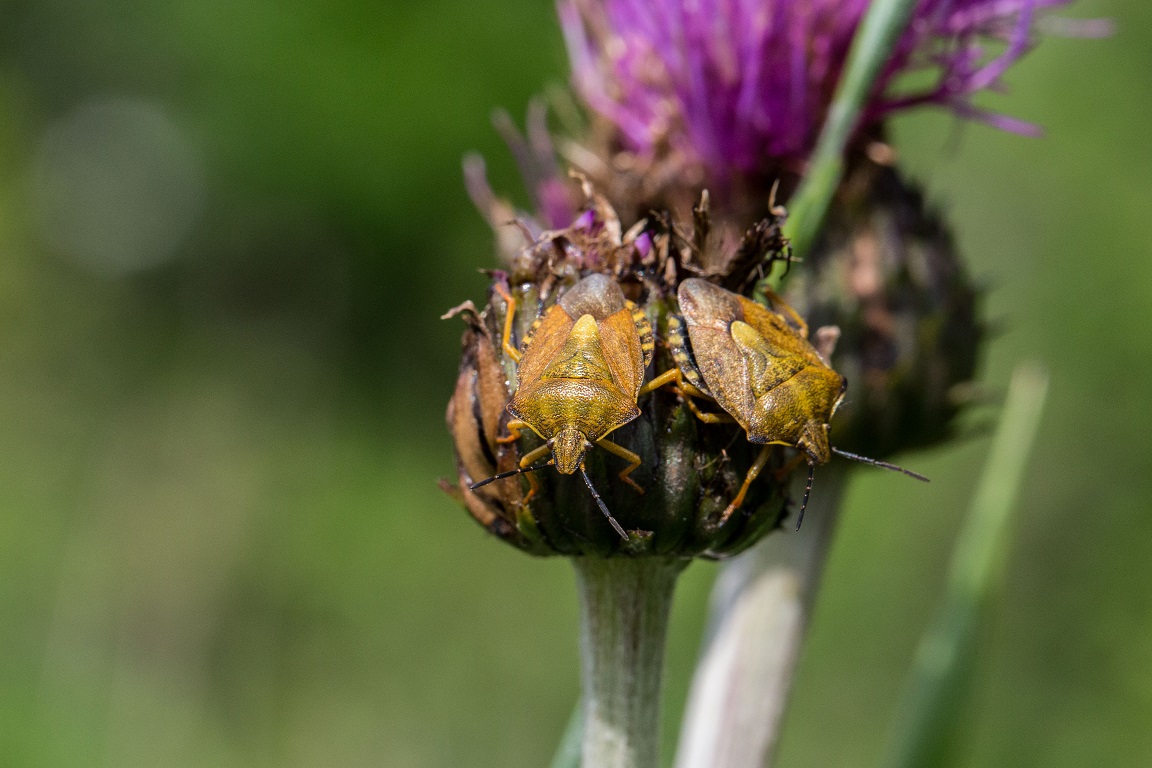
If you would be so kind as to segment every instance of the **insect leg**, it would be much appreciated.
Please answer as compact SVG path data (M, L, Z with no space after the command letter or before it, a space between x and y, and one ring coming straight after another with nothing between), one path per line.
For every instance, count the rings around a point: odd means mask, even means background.
M645 394L668 384L681 381L681 376L678 369L670 369L652 379L641 387L638 392L638 396Z
M713 399L711 395L685 380L681 371L674 367L655 377L639 389L638 396L670 384L674 384L681 394L704 398Z
M510 342L515 315L516 301L506 289L499 282L495 286L495 291L506 301L506 311L502 336L502 347L504 351L515 363L519 363L521 358L521 354Z
M750 468L737 495L725 510L721 516L719 524L726 522L733 512L742 505L749 487L763 469L770 455L772 445L765 445Z
M527 467L548 454L551 450L551 446L545 443L522 457L519 463L521 468ZM534 474L526 474L530 488L523 500L525 504L536 495L539 489L539 484Z
M735 418L726 413L703 412L692 398L701 398L715 402L711 394L698 388L693 384L684 380L682 376L678 380L677 389L687 406L700 421L710 424L724 424L737 423Z
M514 442L520 438L522 430L529 427L526 422L519 420L510 420L507 425L510 434L505 436L496 438L496 443L504 444Z
M629 462L631 464L619 473L619 478L629 484L638 492L642 494L646 491L634 481L628 475L639 466L642 462L641 458L635 453L626 449L619 445L606 439L602 438L597 445Z
M711 400L714 400L713 396L709 393L698 388L691 383L681 379L678 388L683 395Z
M735 419L726 413L710 413L701 411L691 398L695 397L713 400L712 396L684 379L682 372L677 368L673 368L652 379L640 389L638 394L641 395L666 385L673 384L689 408L697 418L706 423L712 424L723 423L735 423Z
M704 395L687 383L681 391L685 394L684 402L696 417L702 422L710 424L725 424L736 423L736 420L730 415L726 413L719 413L705 412L700 409L690 395L699 396ZM695 394L687 390L690 389L695 390Z

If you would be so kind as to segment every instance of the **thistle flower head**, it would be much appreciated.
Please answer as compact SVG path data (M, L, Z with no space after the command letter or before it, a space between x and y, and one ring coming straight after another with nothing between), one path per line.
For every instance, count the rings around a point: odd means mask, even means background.
M826 216L794 269L783 226L789 205L808 166L818 139L827 158L823 123L866 95L836 96L868 0L557 0L578 93L599 118L588 133L553 144L542 105L533 103L524 137L504 118L497 119L534 197L534 212L519 212L493 192L476 157L465 166L470 194L494 227L502 260L483 310L464 304L454 312L466 321L462 365L446 418L456 446L457 482L445 485L490 532L534 554L720 557L739 551L780 523L794 455L820 466L845 448L876 457L948 438L955 414L970 396L983 332L976 292L940 216L880 149L885 117L916 105L935 105L1006 130L1031 135L1033 126L973 106L975 94L1000 87L1003 73L1032 46L1035 16L1068 0L917 0L902 32L886 51L857 118L835 122L836 152L848 153ZM766 270L782 259L793 273L781 297L764 290ZM702 413L692 400L698 396L724 412ZM565 180L556 151L578 169ZM854 55L853 72L877 70ZM706 285L707 306L690 306Z
M559 0L559 12L573 68L574 85L585 102L612 125L618 147L645 159L672 152L686 165L699 164L714 191L734 175L799 173L811 152L845 64L853 36L870 2L865 0ZM1033 45L1033 22L1039 12L1069 0L919 0L911 19L889 57L856 132L864 137L888 114L919 104L937 105L1006 130L1029 134L1037 132L1030 124L979 109L971 103L975 93L1000 87L1002 74ZM932 73L928 86L901 91L900 75L926 70Z

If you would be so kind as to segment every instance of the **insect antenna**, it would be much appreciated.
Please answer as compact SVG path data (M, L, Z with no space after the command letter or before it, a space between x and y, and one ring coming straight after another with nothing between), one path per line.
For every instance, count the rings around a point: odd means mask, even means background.
M855 454L832 447L832 452L846 458L879 467L899 472L924 482L930 482L929 478L920 474L891 463Z
M602 512L614 529L621 537L625 541L629 541L629 536L615 518L611 514L604 502L593 486L583 467L581 465L580 472L587 486Z
M474 483L469 486L470 490L474 490L498 480L512 476L529 472L536 471L550 466L554 463L551 460L543 464L520 468L502 473Z
M797 524L795 530L799 531L803 520L813 483L815 464L809 462L809 471L805 490L798 516Z

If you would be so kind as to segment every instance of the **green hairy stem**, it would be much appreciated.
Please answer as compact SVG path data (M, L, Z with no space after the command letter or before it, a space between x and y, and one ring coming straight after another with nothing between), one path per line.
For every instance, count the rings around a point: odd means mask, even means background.
M582 660L583 724L582 765L591 768L656 768L659 764L659 724L664 651L668 619L675 582L687 561L661 558L599 558L586 556L574 558L581 609L580 644Z

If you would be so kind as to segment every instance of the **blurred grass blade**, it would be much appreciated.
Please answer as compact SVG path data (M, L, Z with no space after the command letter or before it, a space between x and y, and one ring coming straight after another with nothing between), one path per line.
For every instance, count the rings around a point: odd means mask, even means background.
M578 700L567 724L556 753L549 768L580 768L583 730L583 700Z
M789 216L785 225L785 234L792 243L793 253L802 258L812 245L843 172L845 147L857 124L862 109L900 34L906 26L915 6L915 0L876 0L869 7L854 38L845 71L840 81L804 178L788 205Z
M983 606L996 594L1001 583L1011 514L1016 503L1027 461L1038 429L1048 383L1047 373L1037 365L1024 365L1014 372L996 436L979 485L953 554L944 600L931 628L921 640L911 674L891 732L883 768L914 768L940 764L948 749L957 713L969 675L976 632Z

